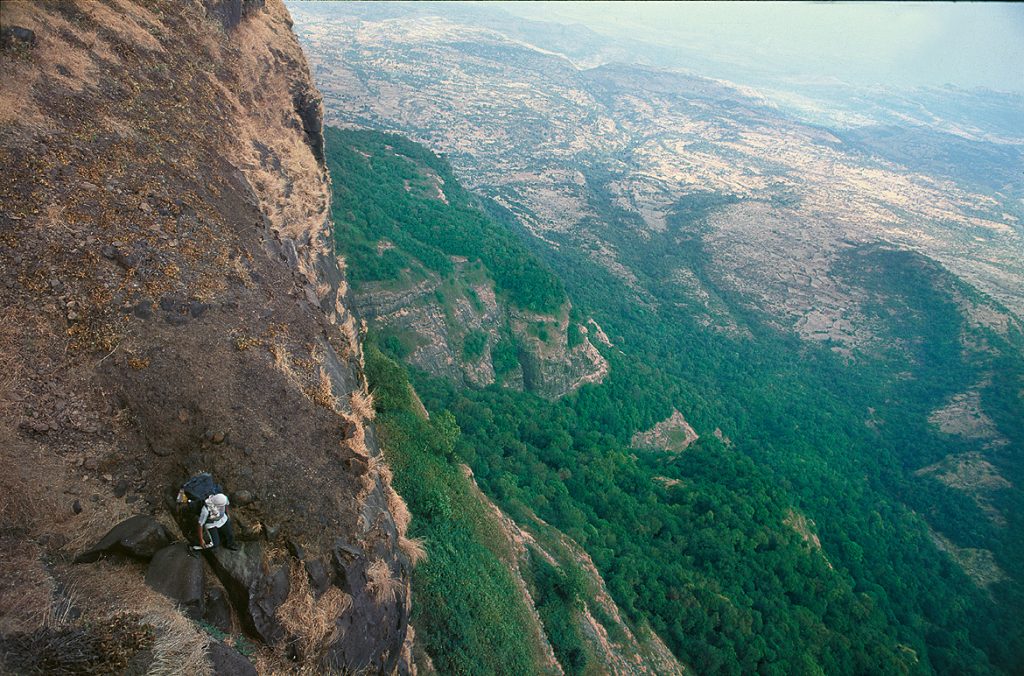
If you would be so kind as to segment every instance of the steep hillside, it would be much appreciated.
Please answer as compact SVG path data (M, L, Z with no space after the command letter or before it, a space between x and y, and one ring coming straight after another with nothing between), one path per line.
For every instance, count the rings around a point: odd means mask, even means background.
M848 352L869 345L872 333L860 324L861 296L836 281L833 267L848 246L884 240L930 256L1019 315L1024 314L1024 219L1019 198L1024 183L1016 171L1020 131L1005 139L1006 125L984 120L989 109L1008 120L1021 118L1021 102L1013 97L948 95L959 125L923 112L922 102L937 110L936 91L852 99L878 120L902 119L909 139L887 135L874 124L854 133L831 126L804 125L777 109L766 95L722 81L616 62L585 68L586 56L541 48L515 31L440 8L395 11L388 17L357 3L339 6L294 2L299 31L325 96L327 122L403 132L450 156L459 179L506 205L538 238L579 249L634 288L639 301L650 301L637 279L636 249L666 230L679 204L710 192L736 200L708 222L707 244L712 271L728 290L743 294L751 307L767 310L805 337ZM975 111L977 125L1005 132L969 139L963 111Z
M503 225L484 212L477 198L466 191L453 176L447 163L423 147L399 136L328 128L328 162L334 177L334 214L338 250L348 261L358 313L380 331L391 351L421 370L480 388L494 383L551 398L562 397L583 384L602 382L609 364L588 338L588 329L575 315L559 280Z
M423 409L403 367L380 352L371 339L366 368L379 402L382 446L415 519L412 531L429 556L412 577L415 600L412 623L417 631L416 665L426 672L453 673L554 673L679 674L684 669L649 626L635 632L608 592L605 583L590 557L572 540L530 512L514 521L477 487L471 468L459 462L460 429L448 411L436 411L432 417Z
M378 452L358 333L339 260L335 259L321 127L321 104L281 1L219 0L136 3L113 0L74 3L4 2L0 118L0 283L4 303L0 444L0 632L7 670L209 672L211 659L246 662L230 644L270 671L300 662L311 669L387 671L408 669L410 545L403 537L409 520ZM170 602L143 585L144 563L123 557L72 566L72 559L125 517L136 514L156 535L183 539L173 518L173 496L186 477L207 469L228 489L241 551L218 550L190 573L192 625ZM166 579L153 559L146 582L165 590L186 584Z
M480 489L520 525L535 514L577 542L592 558L629 624L651 627L681 661L702 672L870 673L1017 673L1024 657L1024 544L1019 536L1024 510L1024 341L1020 325L1024 251L1016 131L1001 121L1019 118L1020 100L976 91L832 92L868 120L857 135L826 114L826 126L807 125L776 107L768 96L730 83L627 64L581 67L579 51L566 58L547 37L520 23L513 31L437 5L375 7L296 2L293 6L333 123L405 133L450 159L456 177L502 207L490 209L559 277L579 317L593 317L615 348L601 351L611 367L603 382L550 402L509 388L464 388L451 373L413 371L412 382L433 418L450 412L461 432L453 454L472 468ZM403 336L382 336L382 346L400 355ZM678 410L692 430L662 424ZM677 454L662 449L695 435L697 439ZM869 126L872 122L906 130L899 137Z
M628 624L588 555L574 541L532 514L516 522L481 492L455 453L461 432L448 411L431 416L422 405L403 368L380 349L443 381L476 390L497 383L531 398L565 396L583 382L599 382L607 373L607 362L588 339L612 347L596 322L570 324L571 309L559 283L511 233L480 210L476 198L459 186L442 159L400 136L327 129L327 158L332 172L337 245L346 258L358 310L369 322L368 373L378 404L382 446L415 519L412 531L427 557L413 578L418 667L443 673L535 672L546 673L681 673L682 667L657 635L644 626L642 636Z

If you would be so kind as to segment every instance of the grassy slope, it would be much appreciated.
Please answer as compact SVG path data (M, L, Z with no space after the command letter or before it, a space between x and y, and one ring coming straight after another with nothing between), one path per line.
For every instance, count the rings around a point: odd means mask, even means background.
M469 481L453 462L452 449L458 430L443 416L429 421L417 413L404 369L370 344L367 349L367 374L376 396L378 413L377 426L387 459L395 474L394 486L407 501L414 518L410 536L426 538L429 559L417 567L413 580L413 623L440 673L544 673L542 649L529 638L534 636L533 618L513 580L507 562L511 554L495 517L472 492Z

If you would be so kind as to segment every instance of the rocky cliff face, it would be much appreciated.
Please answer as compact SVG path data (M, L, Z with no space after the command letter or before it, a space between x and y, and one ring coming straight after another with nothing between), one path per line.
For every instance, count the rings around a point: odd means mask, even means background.
M511 320L514 333L519 337L521 348L519 355L525 388L548 398L557 398L569 393L586 383L601 383L608 373L610 364L589 340L587 327L579 325L572 327L579 333L576 342L570 338L570 310L568 303L557 315L545 315L513 310Z
M173 634L176 613L134 588L142 572L119 560L71 566L71 557L125 516L150 514L176 532L168 500L183 480L199 470L211 471L232 496L236 528L245 540L241 553L222 552L208 562L206 598L223 583L231 601L227 631L255 643L254 659L266 669L297 660L319 669L390 671L406 665L410 561L401 549L408 516L379 455L361 365L361 349L343 275L331 247L328 176L324 167L320 101L282 2L245 0L134 3L114 1L51 4L3 3L3 103L0 107L0 286L4 299L0 443L0 548L0 630L7 646L28 646L123 615L149 630L149 641L112 640L102 658L173 659L172 638L187 636L196 672L207 670L204 634Z
M502 301L496 294L493 282L457 260L454 280L445 285L436 277L413 284L362 284L355 294L358 314L374 323L379 330L402 336L408 350L406 361L432 374L474 387L485 387L499 381L505 387L529 391L550 399L562 397L586 383L600 383L608 373L609 363L590 340L588 326L574 325L579 340L570 341L570 308L568 303L556 314L540 314L521 310ZM496 366L496 352L508 349L507 364ZM478 342L475 348L470 347L474 339Z

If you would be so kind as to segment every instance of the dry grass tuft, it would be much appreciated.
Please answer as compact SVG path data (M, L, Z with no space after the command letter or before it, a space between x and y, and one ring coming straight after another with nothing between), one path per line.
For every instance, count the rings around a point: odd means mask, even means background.
M325 369L321 366L319 369L319 376L316 383L310 392L310 396L313 401L319 405L333 412L337 412L338 408L338 402L333 392L332 383Z
M298 639L298 645L302 658L306 660L324 650L335 640L338 631L336 619L351 606L352 598L333 585L318 598L314 599L307 575L301 563L292 560L290 567L291 586L288 598L277 610L277 617L287 631Z
M156 630L156 639L153 651L154 657L146 676L170 676L180 674L212 674L207 656L207 648L209 637L190 620L179 612L170 613L162 610L144 615L144 621Z
M404 499L392 488L387 495L388 507L400 535L404 536L407 532L412 519L411 514Z
M348 313L344 320L339 324L339 331L344 341L345 348L344 352L346 357L350 357L358 353L358 332L355 320L351 313Z
M349 433L349 437L343 442L352 452L364 458L369 457L369 451L366 445L365 438L365 428L362 421L357 418L346 416L349 424L352 426Z
M374 401L373 395L369 393L365 393L361 390L354 390L350 397L350 404L352 412L364 420L369 421L373 420L375 416Z
M263 341L261 338L248 336L240 336L235 336L234 341L235 348L239 351L244 351L263 345Z
M274 342L267 346L272 357L276 368L281 371L289 375L293 375L291 368L289 354L287 347L277 342Z
M150 51L165 52L163 47L143 25L144 17L132 16L124 12L112 10L100 3L88 3L82 6L84 10L97 23L107 27L116 32L119 38L126 41L131 41L136 46Z
M41 627L29 633L9 637L5 642L5 665L14 673L90 674L111 673L125 673L135 655L152 647L154 630L138 614L122 614L100 623Z
M0 344L8 347L0 351L0 415L7 419L14 407L13 396L21 377L23 366L20 352L14 348L20 336L20 329L13 315L9 315L0 320Z
M36 450L20 443L17 452L11 445L3 443L4 452L0 456L0 529L26 528L30 531L52 519L58 507L52 490L41 490L37 475L41 469L47 470L44 475L50 475L48 470L56 469L43 465L45 457ZM3 434L5 442L8 435ZM49 465L57 463L45 463Z
M69 539L64 549L69 552L76 553L94 544L110 531L113 526L134 515L133 506L117 501L112 501L101 506L94 506L95 503L83 502L85 509L82 514L76 516L64 524L64 533Z
M401 648L401 659L411 666L411 673L415 675L418 670L414 655L414 649L416 644L415 637L415 629L410 621L407 627L406 635Z
M399 537L399 546L403 553L407 555L412 565L415 566L428 559L428 553L426 547L426 540L423 538L408 538L403 535Z
M382 455L377 455L368 459L368 470L378 476L386 486L390 487L393 480L393 474L391 469L384 459Z
M31 631L43 625L50 626L51 615L56 612L52 606L53 584L40 559L42 553L36 544L14 537L1 537L0 542L0 559L3 563L0 567L0 635Z
M368 496L374 491L377 486L377 475L371 471L365 471L360 477L361 488L356 498L356 502L360 505L364 504Z
M227 271L241 282L243 286L249 289L255 288L256 284L253 280L251 272L243 261L241 255L230 257L226 267Z
M145 585L141 569L133 564L111 560L104 560L94 564L72 567L68 572L69 582L76 590L76 597L82 600L82 607L88 609L88 614L82 619L101 623L122 614L133 613L140 615L144 623L154 628L153 662L148 673L153 675L190 674L208 676L212 673L207 657L208 636L177 609L174 602Z
M393 602L398 598L399 591L403 586L402 581L393 576L391 569L383 559L376 559L367 569L367 590L378 604Z

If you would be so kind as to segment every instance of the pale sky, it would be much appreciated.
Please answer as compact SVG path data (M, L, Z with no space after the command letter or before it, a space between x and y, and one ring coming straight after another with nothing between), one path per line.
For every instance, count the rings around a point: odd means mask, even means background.
M1024 94L1024 4L976 3L884 3L852 2L835 3L683 2L501 2L501 9L527 18L582 24L601 34L640 40L678 51L679 65L686 68L686 60L700 54L723 64L723 77L735 76L735 69L801 80L833 77L852 84L980 86Z

